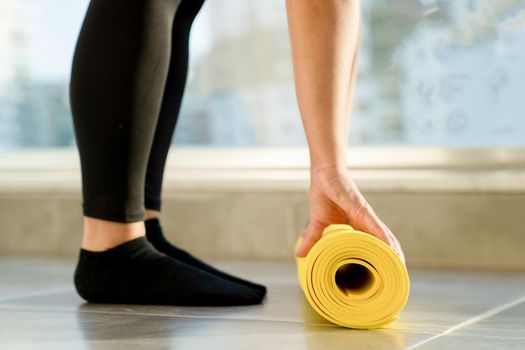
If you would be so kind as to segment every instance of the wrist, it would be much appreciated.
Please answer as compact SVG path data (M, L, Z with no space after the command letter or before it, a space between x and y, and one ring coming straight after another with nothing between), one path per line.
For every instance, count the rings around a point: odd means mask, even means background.
M347 170L347 166L345 162L340 161L338 162L312 162L310 168L310 173L312 177L321 175L326 174L344 174Z

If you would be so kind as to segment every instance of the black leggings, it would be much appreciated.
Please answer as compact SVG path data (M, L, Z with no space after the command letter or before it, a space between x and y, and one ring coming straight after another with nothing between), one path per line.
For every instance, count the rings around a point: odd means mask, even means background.
M189 32L194 19L202 6L204 0L91 0L78 38L74 55L69 88L69 94L75 135L80 157L82 177L83 212L85 216L120 222L132 222L144 220L144 209L161 210L161 191L164 167L178 116L187 76Z

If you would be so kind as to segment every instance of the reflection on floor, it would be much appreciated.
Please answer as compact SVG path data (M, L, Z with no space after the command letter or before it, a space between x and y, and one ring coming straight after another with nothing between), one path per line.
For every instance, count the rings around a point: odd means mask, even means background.
M200 349L413 349L525 349L525 273L494 273L411 270L412 288L410 299L399 320L384 329L369 331L344 329L326 322L311 310L297 284L294 265L286 263L252 262L217 262L216 265L225 270L267 285L270 293L262 306L220 308L85 304L76 294L72 285L73 261L11 258L0 258L0 349L75 349L156 348Z

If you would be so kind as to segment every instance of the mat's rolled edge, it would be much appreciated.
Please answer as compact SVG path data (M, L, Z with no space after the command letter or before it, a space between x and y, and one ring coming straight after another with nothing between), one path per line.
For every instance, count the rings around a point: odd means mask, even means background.
M397 314L390 319L384 320L380 322L366 325L348 324L335 319L321 312L317 308L314 301L312 300L310 295L306 292L306 278L302 278L302 276L306 276L307 263L310 252L304 257L299 257L295 256L298 280L300 286L307 300L314 310L321 316L329 321L347 328L366 329L372 329L385 326L399 319ZM400 311L403 309L406 304L410 290L410 282L408 272L405 265L395 251L389 246L378 238L376 238L379 242L383 243L386 249L389 249L398 260L404 271L403 272L406 277L406 288L407 292L402 304ZM350 230L356 232L362 233L369 236L371 234L356 230L348 224L330 224L323 231L321 237L322 238L326 235L339 230ZM294 251L299 247L303 240L303 236L301 234L295 242Z

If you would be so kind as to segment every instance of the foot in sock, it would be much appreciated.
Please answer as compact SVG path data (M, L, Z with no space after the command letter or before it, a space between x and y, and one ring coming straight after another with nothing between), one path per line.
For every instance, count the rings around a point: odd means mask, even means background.
M177 260L157 251L145 237L139 237L102 252L94 252L81 249L79 258L74 277L75 286L80 296L90 302L107 303L181 305L206 306L226 306L259 304L265 296L262 292L220 277Z
M154 246L157 250L171 257L184 262L195 267L213 274L220 277L255 289L265 294L266 292L266 287L228 274L213 267L194 257L186 251L179 248L170 243L165 237L158 218L151 218L146 220L145 219L146 233L146 237Z

